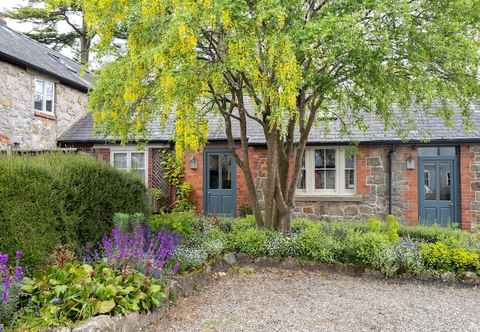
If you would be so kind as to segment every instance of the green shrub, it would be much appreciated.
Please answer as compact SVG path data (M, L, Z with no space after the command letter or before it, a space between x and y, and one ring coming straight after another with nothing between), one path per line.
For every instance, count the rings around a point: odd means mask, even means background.
M455 273L468 271L480 273L480 255L478 251L462 248L452 247L443 242L437 242L435 243L425 243L420 245L420 254L425 266L431 270L455 272Z
M250 256L255 257L263 256L266 254L266 250L267 232L263 230L254 227L248 228L236 227L238 228L234 228L231 233L228 234L228 249L233 251L246 254Z
M21 290L29 296L29 302L21 313L18 325L23 328L34 329L66 325L98 315L106 314L111 315L123 315L131 311L146 312L161 305L166 297L161 283L154 279L148 278L137 272L122 273L102 265L93 266L78 263L65 265L63 268L53 267L46 273L37 279L25 279Z
M29 267L37 266L44 262L50 251L58 244L67 244L79 251L87 242L96 242L112 228L112 217L115 212L133 213L138 212L147 213L146 189L142 181L132 174L123 173L90 157L79 155L48 154L39 156L30 156L0 157L0 241L0 250L14 255L13 248L23 251L25 264Z
M320 262L331 263L335 262L338 254L339 244L332 236L322 231L322 225L318 224L305 225L303 232L299 234L295 241L297 254L305 258Z
M381 220L375 217L372 217L367 220L368 230L371 232L381 232L382 228L382 224Z
M339 258L342 262L347 263L356 264L364 266L375 266L377 263L382 252L386 250L391 246L388 237L381 233L374 232L366 233L362 233L355 231L348 232L348 234L343 244L343 249L342 256Z
M460 246L479 249L480 241L480 237L476 234L469 233L461 230L436 226L438 225L428 226L416 225L418 226L401 226L399 229L399 235L402 237L407 237L416 240L429 243L444 242L453 246Z
M391 215L387 215L386 220L386 233L388 237L391 242L395 242L399 240L399 235L398 233L400 225L398 221L395 216Z
M193 212L189 211L181 212L166 213L152 216L150 219L150 225L153 231L162 230L166 230L182 235L186 240L193 236L202 228L201 221Z

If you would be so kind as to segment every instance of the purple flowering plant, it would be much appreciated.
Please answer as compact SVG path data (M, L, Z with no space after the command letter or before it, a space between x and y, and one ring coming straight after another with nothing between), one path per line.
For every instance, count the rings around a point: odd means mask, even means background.
M118 226L113 229L111 233L103 237L96 251L87 256L87 261L103 261L110 265L126 273L130 269L134 269L148 276L159 278L165 274L176 273L180 267L178 262L175 262L172 257L180 239L178 235L169 232L161 231L155 233L146 225L142 224L138 224L130 231L123 230Z
M21 281L23 277L24 273L23 269L20 264L20 262L22 255L22 251L16 251L15 260L15 266L13 272L9 267L9 255L5 253L0 252L0 285L1 295L0 304L6 304L9 299L9 293L13 283Z

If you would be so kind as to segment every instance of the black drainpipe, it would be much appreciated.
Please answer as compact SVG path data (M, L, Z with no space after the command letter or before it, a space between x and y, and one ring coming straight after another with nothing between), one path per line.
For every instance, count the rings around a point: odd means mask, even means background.
M393 155L395 151L395 146L392 144L388 153L388 159L389 185L388 204L388 214L392 214L392 209L393 183L393 172L392 167L393 163L392 161Z

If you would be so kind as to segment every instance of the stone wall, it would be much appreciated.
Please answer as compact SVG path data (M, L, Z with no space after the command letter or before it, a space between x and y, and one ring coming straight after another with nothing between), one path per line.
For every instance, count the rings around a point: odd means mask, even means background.
M414 225L418 223L419 216L418 213L418 162L416 162L415 169L409 170L407 169L406 160L410 158L417 161L417 152L416 147L407 145L395 147L392 160L392 213L400 220L410 225Z
M360 146L357 151L356 160L356 194L350 197L337 197L333 196L323 197L311 197L309 198L297 197L294 211L294 215L299 217L304 216L311 218L327 220L364 220L372 216L377 216L382 217L388 212L388 149L384 146Z
M75 122L87 112L87 94L67 86L53 79L29 69L24 69L5 62L0 62L0 138L0 144L4 145L17 142L20 149L48 149L56 147L56 139ZM45 78L55 82L55 116L43 116L35 112L33 107L34 101L34 81L36 77Z

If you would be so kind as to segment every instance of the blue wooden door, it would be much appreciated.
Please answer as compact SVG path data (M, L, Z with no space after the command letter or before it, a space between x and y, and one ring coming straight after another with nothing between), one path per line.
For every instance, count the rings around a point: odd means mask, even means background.
M208 215L235 216L236 208L236 166L235 161L231 152L221 151L205 151L205 170L204 179L205 177L204 193L205 213Z
M455 157L427 157L419 159L419 192L420 214L420 224L431 225L435 224L443 226L448 226L456 222L456 186L457 182L456 173L456 162Z

